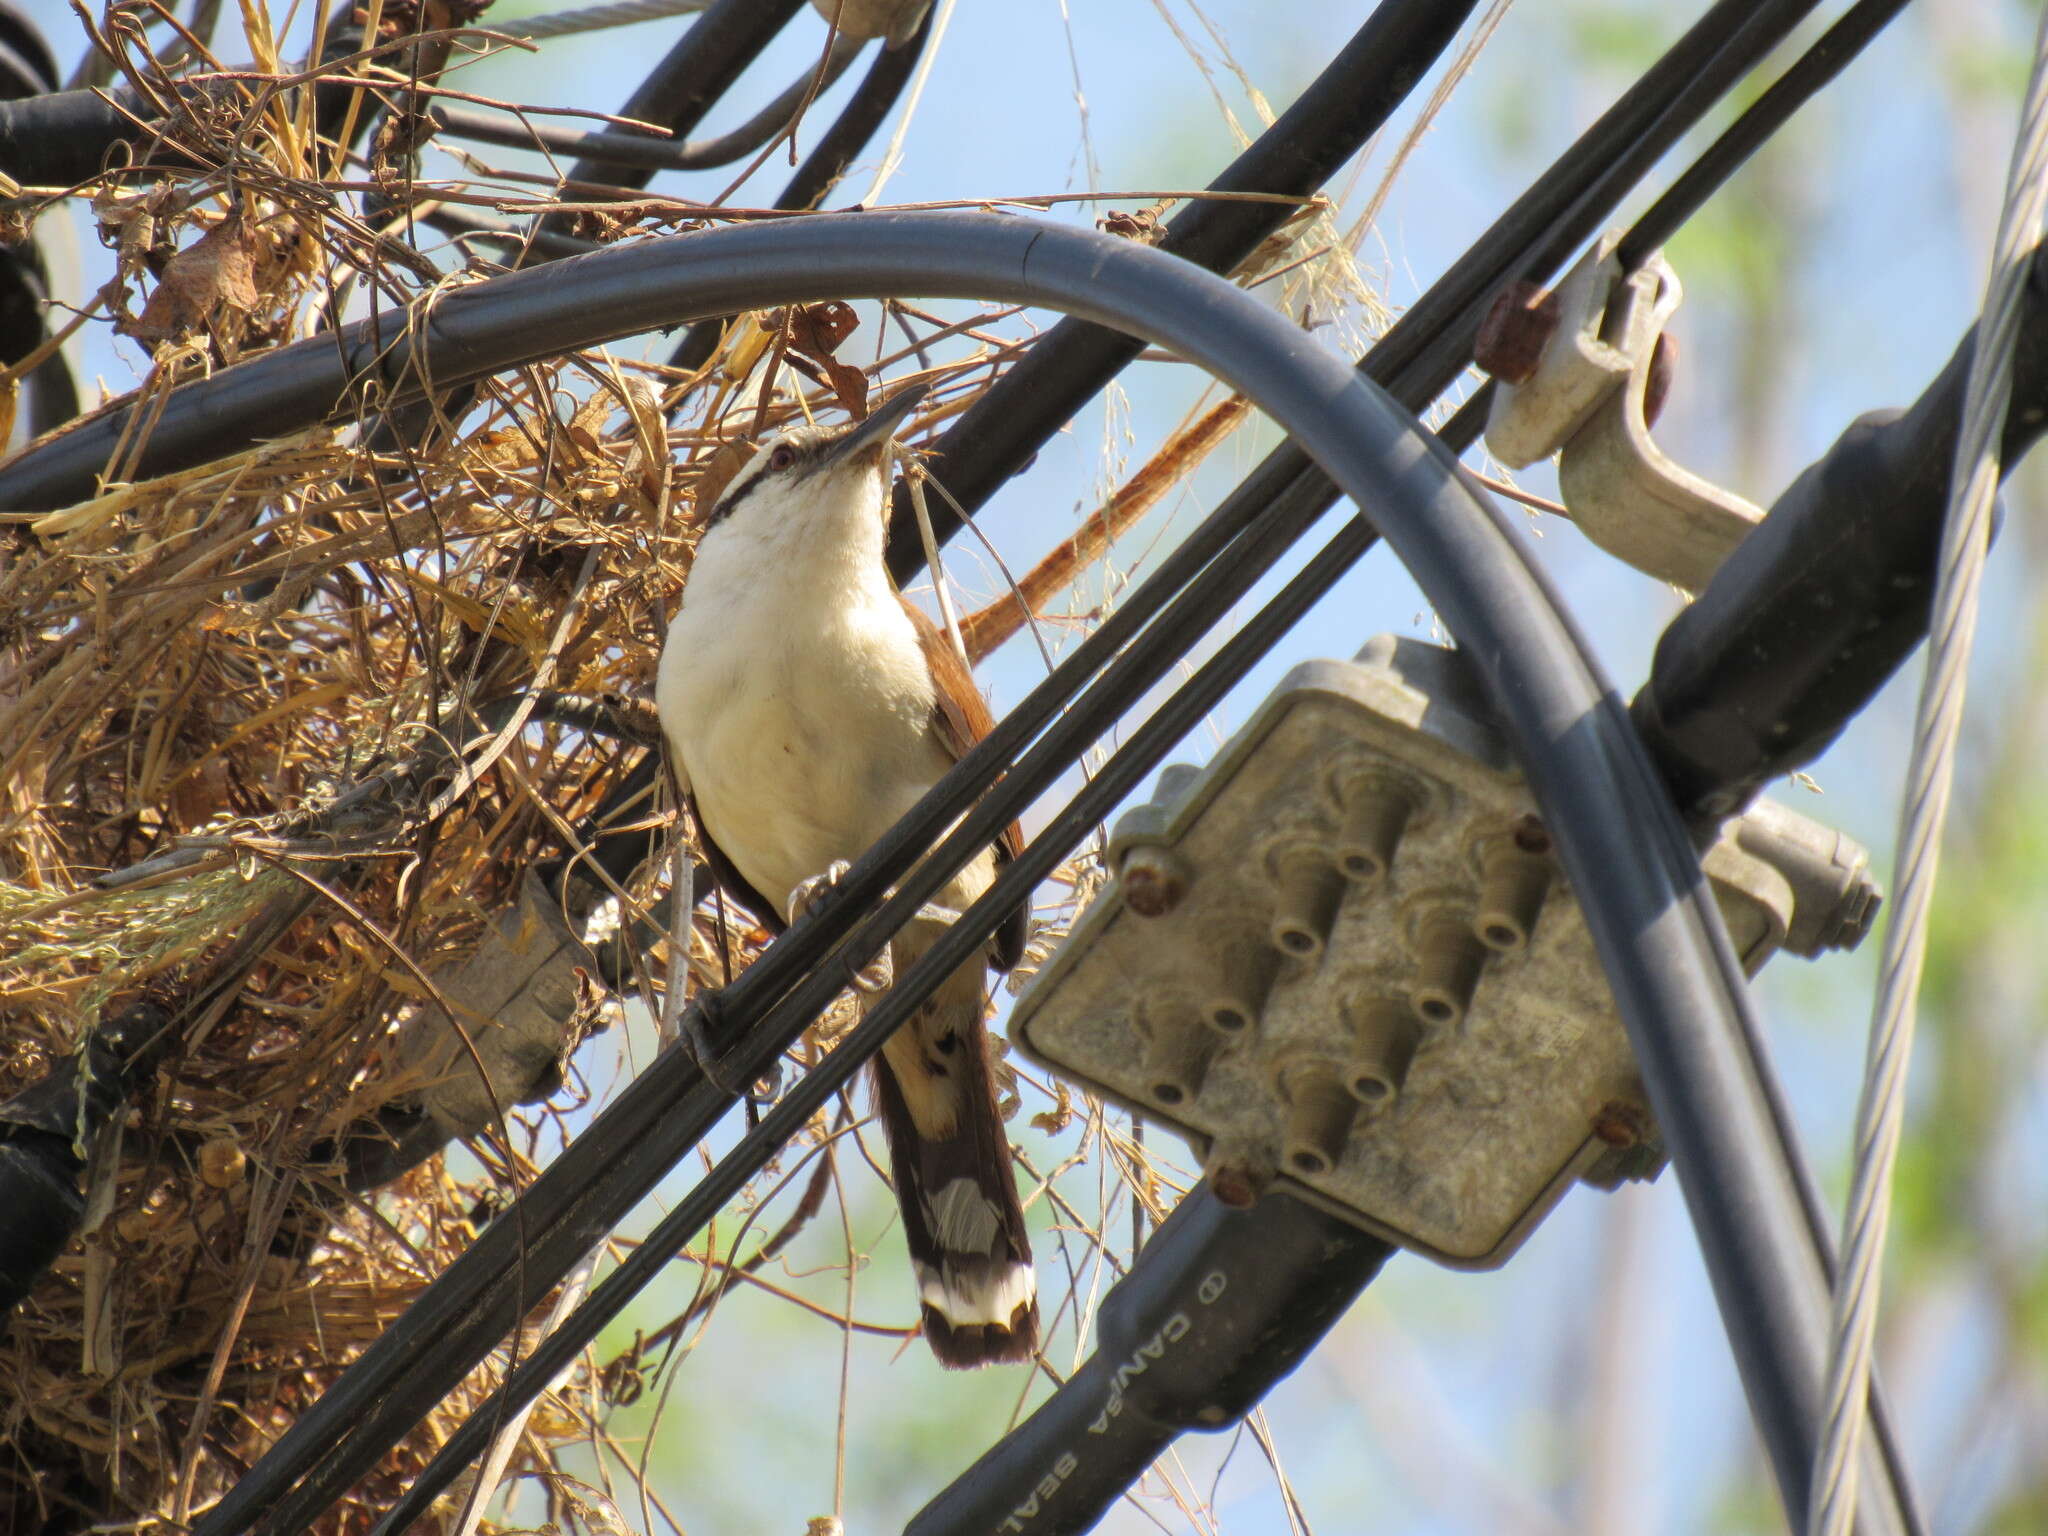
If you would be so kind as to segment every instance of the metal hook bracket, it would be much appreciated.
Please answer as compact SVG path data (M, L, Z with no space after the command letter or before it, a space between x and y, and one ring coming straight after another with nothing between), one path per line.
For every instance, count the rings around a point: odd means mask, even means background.
M1517 469L1557 452L1560 492L1575 524L1597 545L1644 572L1696 593L1763 514L1756 505L1688 471L1664 454L1649 434L1673 346L1664 329L1684 296L1681 284L1661 253L1653 254L1633 273L1624 274L1615 253L1619 234L1604 235L1557 288L1556 322L1529 376L1520 383L1499 380L1486 434L1488 448L1501 462Z

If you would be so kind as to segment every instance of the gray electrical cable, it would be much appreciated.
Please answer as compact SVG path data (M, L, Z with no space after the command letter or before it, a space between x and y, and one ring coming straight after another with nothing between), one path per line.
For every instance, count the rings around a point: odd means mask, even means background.
M491 29L532 41L536 41L695 13L707 8L711 0L617 0L617 3L600 4L563 12L517 19Z
M1900 1136L1929 914L1948 802L1999 470L1999 444L2009 406L2013 353L2029 273L2048 204L2048 13L2044 13L2008 183L1987 292L1966 390L1940 553L1926 672L1920 692L1899 839L1896 907L1885 937L1856 1130L1854 1175L1843 1225L1843 1261L1835 1291L1824 1428L1810 1485L1808 1536L1844 1536L1857 1516L1858 1450L1864 1430L1891 1186Z

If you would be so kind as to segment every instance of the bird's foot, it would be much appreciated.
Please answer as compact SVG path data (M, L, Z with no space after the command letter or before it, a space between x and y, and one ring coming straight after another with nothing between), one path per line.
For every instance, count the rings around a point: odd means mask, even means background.
M723 1091L730 1093L738 1091L723 1080L717 1066L718 1048L715 1042L728 1036L727 1022L721 990L702 989L683 1011L678 1022L681 1038L705 1078Z
M851 984L857 992L871 996L886 993L894 984L892 952L885 946L866 967L855 969L849 966Z
M787 904L789 920L793 923L814 911L827 894L838 886L850 871L851 864L845 859L833 859L823 872L800 881L789 894Z
M721 990L706 990L698 994L680 1020L682 1038L705 1078L723 1092L733 1095L743 1094L749 1101L759 1104L772 1103L781 1091L783 1079L782 1063L778 1060L757 1082L743 1090L735 1083L727 1081L717 1064L720 1050L715 1042L729 1040L731 1033Z
M747 1090L746 1097L750 1103L763 1106L772 1105L781 1094L785 1078L784 1063L779 1059Z
M851 867L846 860L833 860L824 872L800 882L790 894L788 905L791 922L809 913L843 880ZM893 984L893 963L890 951L885 947L867 966L851 971L849 981L857 992L870 995L886 992Z

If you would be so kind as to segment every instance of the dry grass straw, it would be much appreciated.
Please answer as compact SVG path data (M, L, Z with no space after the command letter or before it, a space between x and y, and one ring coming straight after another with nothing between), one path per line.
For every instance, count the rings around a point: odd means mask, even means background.
M238 1000L192 1027L91 1167L91 1228L38 1288L0 1345L0 1531L31 1530L67 1506L87 1522L138 1527L185 1520L220 1494L471 1239L467 1214L546 1155L571 1095L505 1123L480 1151L487 1176L460 1180L435 1160L364 1200L341 1190L330 1147L418 1087L393 1068L393 1033L433 975L474 951L488 919L621 780L636 754L553 723L529 725L440 818L388 817L339 856L307 830L348 786L431 745L471 707L517 696L547 669L560 689L645 696L690 552L689 507L763 430L842 406L847 359L804 353L824 315L748 317L696 375L591 352L492 380L460 414L387 439L367 414L153 482L124 478L166 392L180 381L316 331L330 308L427 301L452 276L406 243L409 219L454 202L525 214L565 206L554 189L461 160L462 175L416 182L389 133L354 167L313 136L311 93L293 91L261 6L243 5L250 71L227 71L193 38L181 43L187 86L156 55L170 28L146 5L92 22L113 75L159 105L158 131L204 170L109 178L25 205L45 217L67 202L96 220L119 265L101 304L150 361L143 385L113 402L128 433L98 497L51 515L0 514L0 1099L37 1079L143 988L175 998L199 985L239 932L311 883L327 891L251 971ZM1095 1295L1118 1186L1154 1221L1175 1193L1127 1126L1049 1083L1033 1091L1041 1126L1084 1125L1078 1149L1042 1186L1083 1248L1066 1256L1077 1309ZM1011 597L965 619L977 658L1042 610L1227 436L1244 409L1228 400L1199 413ZM943 421L988 387L1029 334L1013 311L949 320L903 305L888 320L910 343L857 365L860 379L935 377L927 422ZM394 1452L325 1528L353 1530L429 1456L496 1372L489 1365ZM598 1384L578 1374L528 1424L520 1466L549 1474L555 1448L597 1434ZM709 901L699 905L692 970L715 983L761 936L719 930ZM1042 958L1100 874L1083 858L1033 936ZM619 201L595 226L627 235L675 221L675 204ZM550 1516L599 1528L602 1496L553 1476ZM706 1293L678 1327L700 1324L721 1289L752 1273L706 1246ZM661 875L649 868L623 896L659 929ZM796 1183L794 1221L817 1213L823 1164ZM388 199L381 225L347 211L360 186ZM1097 1186L1079 1210L1053 1180L1078 1168ZM389 49L356 65L385 80L413 78ZM97 879L145 863L158 874L108 891ZM440 61L492 43L436 39ZM818 1125L813 1152L849 1130Z

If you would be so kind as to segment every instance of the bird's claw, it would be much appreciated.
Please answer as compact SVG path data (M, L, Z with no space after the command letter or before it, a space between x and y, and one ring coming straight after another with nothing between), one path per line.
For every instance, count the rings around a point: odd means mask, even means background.
M833 860L821 874L810 877L799 883L791 893L788 904L791 922L809 914L826 895L839 884L852 867L846 860ZM856 991L869 995L884 993L893 985L893 961L889 950L885 948L866 966L850 972L850 983Z
M851 982L856 991L869 995L876 995L887 992L893 985L893 958L890 950L885 946L868 965L852 972Z
M789 918L792 923L811 913L830 891L838 886L851 869L850 863L843 859L834 859L822 873L803 879L790 893L787 904Z
M706 1079L723 1092L738 1096L743 1090L726 1080L717 1063L720 1052L713 1041L729 1038L721 991L707 990L699 993L679 1021L683 1041ZM752 1085L744 1090L744 1097L757 1104L771 1104L781 1091L783 1079L782 1063L778 1060Z
M746 1092L747 1099L752 1103L763 1106L772 1105L782 1092L785 1076L784 1063L778 1058L767 1070Z

